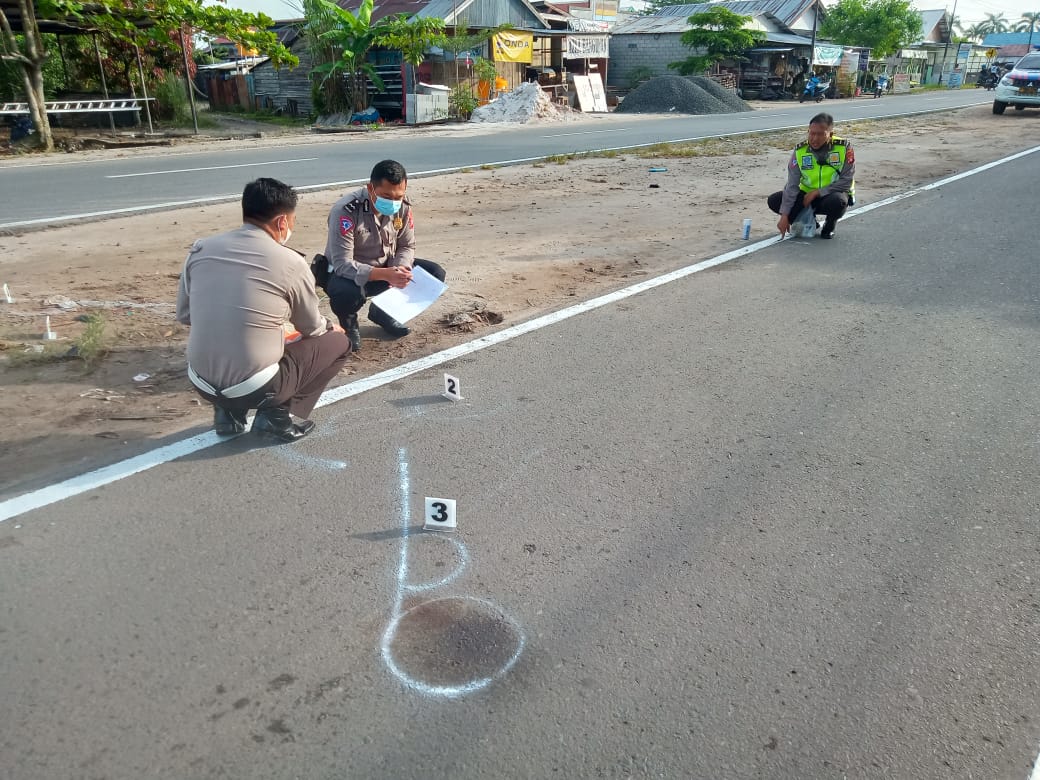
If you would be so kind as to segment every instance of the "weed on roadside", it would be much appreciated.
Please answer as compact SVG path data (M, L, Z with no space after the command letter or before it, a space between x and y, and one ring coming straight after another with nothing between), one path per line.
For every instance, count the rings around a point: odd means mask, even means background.
M92 313L84 316L83 320L86 326L82 334L75 340L72 353L76 357L82 361L86 371L92 371L107 354L109 350L109 346L106 333L106 319L99 313Z

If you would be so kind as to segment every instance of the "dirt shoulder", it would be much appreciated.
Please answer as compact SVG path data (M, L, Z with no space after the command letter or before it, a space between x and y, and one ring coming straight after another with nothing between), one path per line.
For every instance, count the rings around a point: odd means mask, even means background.
M765 207L765 196L782 186L788 154L801 132L703 142L681 156L648 157L629 153L418 179L411 184L420 254L446 266L449 292L415 322L414 334L397 342L384 339L376 327L362 324L363 346L337 380L342 384L425 355L489 331L739 246L741 221L752 218L752 240L774 234L776 218ZM187 332L173 317L178 275L188 248L196 237L226 230L240 223L237 204L222 204L69 226L40 232L0 236L0 281L9 284L16 303L0 305L0 410L6 423L0 430L0 496L9 496L152 448L158 440L208 428L212 413L192 391L185 375L184 347ZM988 106L911 118L842 124L836 130L856 144L858 203L864 204L1040 143L1040 124L1025 112L994 118ZM292 246L309 255L322 249L327 212L336 192L302 194ZM109 354L88 367L93 348L89 337L101 331ZM58 340L41 339L48 315ZM840 229L832 250L842 252ZM664 173L649 173L651 165L668 168ZM1000 137L1002 144L979 142Z

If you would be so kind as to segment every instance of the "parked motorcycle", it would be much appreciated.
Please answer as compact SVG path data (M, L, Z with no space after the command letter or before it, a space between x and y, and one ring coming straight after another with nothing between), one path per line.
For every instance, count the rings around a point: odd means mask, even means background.
M874 95L875 99L879 98L887 90L889 78L886 74L879 74L877 77Z
M997 85L1000 79L1000 74L993 70L986 68L979 72L976 82L976 87L982 87L988 90L994 89Z
M799 102L803 103L808 99L814 100L818 103L824 99L826 92L830 89L831 85L830 81L822 79L815 75L809 78L802 93L799 98Z

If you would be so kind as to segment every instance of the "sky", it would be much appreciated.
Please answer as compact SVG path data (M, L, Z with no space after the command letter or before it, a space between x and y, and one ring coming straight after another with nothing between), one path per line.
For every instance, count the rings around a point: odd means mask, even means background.
M912 5L919 10L932 10L944 8L953 13L956 4L955 13L965 27L983 20L987 14L1001 14L1013 24L1018 21L1023 13L1040 11L1040 0L955 0L914 0ZM262 12L277 20L302 17L302 4L297 0L228 0L227 5L254 12ZM832 5L834 0L824 0L826 5Z

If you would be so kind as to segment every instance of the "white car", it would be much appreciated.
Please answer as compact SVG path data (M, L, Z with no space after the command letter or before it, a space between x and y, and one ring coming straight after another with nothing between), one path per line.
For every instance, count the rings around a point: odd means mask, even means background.
M1010 104L1017 110L1022 110L1027 107L1040 107L1040 52L1027 55L1017 62L1012 70L1002 77L995 89L995 99L993 105L993 114L1002 114Z

